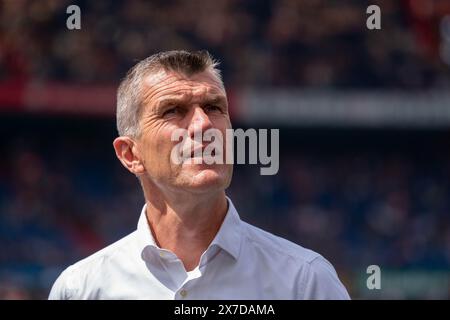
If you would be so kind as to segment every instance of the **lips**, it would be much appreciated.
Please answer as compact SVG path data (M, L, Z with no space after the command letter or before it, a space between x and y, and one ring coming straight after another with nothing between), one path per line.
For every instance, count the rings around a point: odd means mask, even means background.
M203 157L203 153L204 149L206 146L197 146L196 148L192 149L192 144L187 143L185 147L180 150L180 157L184 160L182 161L194 158L196 158L195 154L197 153L200 154L200 158Z
M205 147L201 146L203 147L198 147L196 148L192 151L191 152L190 157L193 158L195 157L195 153L196 155L197 153L201 155L199 156L203 156L203 152Z
M216 152L216 149L213 149L210 154L204 154L206 146L197 147L192 150L189 153L190 147L189 149L187 148L183 150L181 156L184 162L185 161L191 159L198 159L202 158L203 159L206 157L210 157L214 158L216 155L221 154L220 152ZM187 153L189 155L185 156L183 156ZM198 153L198 155L195 154Z

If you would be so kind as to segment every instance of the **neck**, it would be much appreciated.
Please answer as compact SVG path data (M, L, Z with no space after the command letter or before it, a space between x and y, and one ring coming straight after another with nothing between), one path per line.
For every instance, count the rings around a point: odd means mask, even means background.
M223 190L213 194L198 194L186 193L178 194L174 196L161 196L153 192L146 194L146 198L147 208L146 213L149 224L156 242L159 247L172 251L183 263L186 270L191 271L198 265L201 255L208 247L217 233L223 221L227 211L227 201L225 196L225 192Z

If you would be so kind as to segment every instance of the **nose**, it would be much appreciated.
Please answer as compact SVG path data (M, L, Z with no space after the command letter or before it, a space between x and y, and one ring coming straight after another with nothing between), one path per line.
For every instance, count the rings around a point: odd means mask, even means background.
M207 129L213 128L212 127L212 123L210 119L203 109L199 106L196 106L193 111L193 113L190 124L189 123L189 127L188 131L192 138L195 133L196 132L202 132L203 135Z

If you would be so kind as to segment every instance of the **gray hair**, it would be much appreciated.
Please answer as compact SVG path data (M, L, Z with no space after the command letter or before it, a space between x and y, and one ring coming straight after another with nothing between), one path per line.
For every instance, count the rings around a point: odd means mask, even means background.
M130 69L120 84L117 93L117 102L116 119L118 132L120 136L138 137L140 132L139 121L142 107L142 81L144 77L163 70L167 72L172 71L182 73L188 76L208 70L222 82L220 71L217 67L218 63L207 51L187 52L189 51L176 50L178 51L171 51L161 52L150 56L141 61Z

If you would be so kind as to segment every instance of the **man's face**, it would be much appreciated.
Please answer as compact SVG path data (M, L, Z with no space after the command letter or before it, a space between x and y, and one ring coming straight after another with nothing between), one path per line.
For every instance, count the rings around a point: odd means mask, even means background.
M140 133L137 143L146 172L142 178L149 178L159 189L181 189L193 192L201 192L219 190L224 190L230 184L233 168L231 164L207 164L203 161L200 165L191 160L175 163L171 157L172 151L179 141L172 141L172 135L177 128L187 130L189 143L194 139L194 134L200 132L204 134L206 130L213 128L219 130L225 140L225 130L231 128L226 95L221 82L211 71L206 71L189 76L173 72L160 71L160 73L146 77L144 81L142 113L140 119ZM195 147L205 148L210 142L201 140L196 143Z

